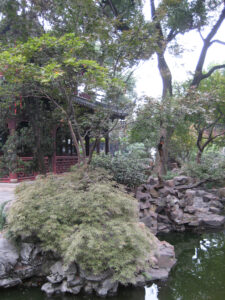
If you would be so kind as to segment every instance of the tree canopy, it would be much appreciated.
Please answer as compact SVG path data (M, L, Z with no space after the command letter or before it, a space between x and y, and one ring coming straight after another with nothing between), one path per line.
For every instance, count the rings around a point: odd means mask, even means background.
M224 1L207 0L203 1L195 0L165 0L157 2L153 0L149 0L152 19L146 22L143 10L143 1L139 0L89 0L85 1L77 0L69 0L65 3L57 0L31 0L27 1L19 0L14 1L4 0L0 5L1 16L0 21L1 42L0 67L5 79L1 87L1 106L6 103L5 107L16 99L21 96L25 98L33 97L34 103L42 103L43 98L51 103L51 108L54 112L51 117L57 122L60 120L67 123L80 160L85 154L84 144L83 140L88 132L94 139L99 140L102 134L114 128L115 124L109 125L110 111L95 110L94 114L80 114L81 110L73 102L74 95L84 92L90 96L91 100L122 108L134 100L133 72L141 61L151 58L154 52L157 56L158 66L163 83L162 98L158 101L148 98L148 103L138 111L137 121L131 132L131 140L141 142L145 139L152 140L151 145L159 148L159 174L165 172L172 139L177 140L181 131L187 137L191 123L198 127L196 121L205 120L201 125L201 131L207 129L209 117L214 127L223 121L222 97L223 90L218 88L213 94L210 90L211 84L210 78L221 76L216 71L225 68L224 64L214 65L204 72L204 64L208 49L215 43L224 44L224 41L216 40L215 36L225 18ZM193 76L183 89L183 95L178 97L172 78L172 73L167 63L165 54L169 47L175 47L179 50L178 36L193 30L198 31L202 39L203 45ZM208 33L203 37L202 31L206 27ZM140 126L150 128L145 133ZM221 77L217 80L219 85L223 85ZM203 101L203 97L207 97L207 102ZM188 112L192 110L192 117ZM199 145L204 145L203 140ZM195 113L192 107L196 108ZM201 135L205 138L205 133Z

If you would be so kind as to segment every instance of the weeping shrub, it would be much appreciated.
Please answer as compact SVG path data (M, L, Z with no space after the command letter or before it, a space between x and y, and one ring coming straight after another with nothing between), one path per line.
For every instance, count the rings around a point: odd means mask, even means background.
M49 176L43 179L39 179L32 184L24 184L19 186L16 191L17 201L15 201L10 209L8 217L8 233L17 240L27 237L34 237L40 240L44 250L52 250L61 256L66 264L76 260L81 268L92 274L98 274L107 270L112 270L115 279L125 283L133 282L136 273L150 266L150 256L155 248L155 237L144 227L138 224L138 214L137 201L125 192L124 188L113 180L109 174L102 170L82 170L75 167L71 173L61 176Z

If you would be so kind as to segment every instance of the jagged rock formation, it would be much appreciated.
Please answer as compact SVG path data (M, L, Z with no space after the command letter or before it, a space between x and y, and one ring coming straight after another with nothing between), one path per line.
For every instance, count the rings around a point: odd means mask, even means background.
M42 285L41 289L49 295L56 293L67 293L77 294L82 290L88 294L95 293L100 296L112 295L116 293L120 282L114 280L111 271L107 271L97 276L88 274L83 270L74 262L68 266L64 266L61 258L56 256L51 252L43 252L40 246L32 243L22 243L19 248L16 247L2 235L0 235L0 287L7 288L23 284L27 280L34 280L34 278L39 278L43 285ZM140 271L136 277L136 286L143 286L153 280L163 280L167 278L170 270L176 261L173 246L172 246L166 242L161 242L157 239L157 249L151 259L153 264L143 275Z
M180 176L173 179L165 181L164 185L160 185L157 180L151 177L149 178L148 183L141 185L136 192L136 197L139 202L139 215L140 221L150 228L153 233L176 231L194 230L222 227L225 223L225 216L223 216L225 200L225 188L207 191L199 188L199 186L192 178L184 176Z

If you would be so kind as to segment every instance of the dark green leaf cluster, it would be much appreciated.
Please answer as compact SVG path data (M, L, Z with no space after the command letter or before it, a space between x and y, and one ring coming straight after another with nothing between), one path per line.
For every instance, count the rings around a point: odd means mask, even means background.
M184 33L194 29L198 29L208 24L210 20L209 15L210 11L215 10L222 5L223 1L208 0L204 1L200 0L191 0L193 1L185 0L164 0L161 4L160 12L165 15L164 23L164 27L171 30L177 34L179 33L184 34Z
M100 167L105 169L109 171L113 174L113 179L117 181L118 183L123 184L129 187L133 188L138 186L147 180L148 175L148 171L149 159L145 158L140 158L133 153L125 153L121 154L119 153L114 156L106 155L96 155L92 160L92 166L96 167Z

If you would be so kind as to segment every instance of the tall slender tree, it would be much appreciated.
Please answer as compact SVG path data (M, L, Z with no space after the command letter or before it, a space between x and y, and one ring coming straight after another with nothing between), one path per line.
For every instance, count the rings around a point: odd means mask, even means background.
M213 39L225 18L225 2L209 0L201 1L195 0L189 1L185 0L169 1L167 0L161 1L156 10L155 0L150 0L151 13L154 26L157 33L157 45L158 47L156 51L158 63L158 66L163 85L162 92L162 101L165 102L165 101L169 102L173 94L172 75L165 58L165 53L170 43L175 40L178 34L183 34L192 30L198 30L203 41L203 45L201 53L197 62L193 78L189 87L192 88L197 88L202 80L208 77L216 70L225 67L224 64L215 66L209 70L206 74L202 73L207 52L210 46L214 43L218 43L225 44L223 41L213 40ZM168 144L172 134L172 129L161 123L161 129L158 146L158 175L160 180L166 172L166 168L168 156ZM208 25L207 21L210 14L214 10L220 10L220 14L214 21L214 25L209 30L208 34L205 39L202 37L201 30L204 26Z

